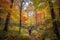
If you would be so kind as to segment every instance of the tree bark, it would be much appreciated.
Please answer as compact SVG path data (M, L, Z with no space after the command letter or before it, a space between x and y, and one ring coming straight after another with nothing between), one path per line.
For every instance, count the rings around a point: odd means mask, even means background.
M19 31L21 34L21 30L22 22L21 18L22 16L22 6L24 5L22 5L24 1L24 0L21 1L20 12L20 26Z
M7 32L8 31L8 27L10 20L10 15L11 15L8 11L8 13L5 23L4 31Z
M11 13L9 12L8 11L7 17L5 23L4 31L7 32L8 30L8 28L10 20ZM11 0L11 4L12 3L10 6L10 8L12 8L14 0Z
M59 32L57 26L58 28L57 24L57 20L55 20L55 15L52 3L50 1L49 3L51 14L51 15L53 22L53 28L54 32L56 35L58 39L59 40L60 39Z

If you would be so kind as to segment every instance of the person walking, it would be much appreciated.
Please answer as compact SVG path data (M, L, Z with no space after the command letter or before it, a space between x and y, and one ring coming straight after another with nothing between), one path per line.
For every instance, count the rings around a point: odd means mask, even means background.
M32 27L29 27L28 30L30 36L32 32Z

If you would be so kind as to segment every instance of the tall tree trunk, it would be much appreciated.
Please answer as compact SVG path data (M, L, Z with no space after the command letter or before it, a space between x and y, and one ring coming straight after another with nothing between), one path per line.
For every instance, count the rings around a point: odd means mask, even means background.
M10 15L11 15L9 11L5 22L5 24L4 31L7 32L8 31L8 27L10 20Z
M24 5L22 5L24 1L25 0L21 0L20 12L20 25L19 32L21 33L22 21L21 19L22 15L22 6Z
M7 17L5 23L4 31L7 32L8 30L8 28L10 20L11 13L9 12L8 11ZM14 0L11 0L11 4L12 3L10 6L10 8L12 8Z
M56 35L58 39L59 40L60 39L59 32L57 26L57 20L55 20L55 15L52 3L50 1L49 3L51 14L51 15L53 22L53 28L54 32Z

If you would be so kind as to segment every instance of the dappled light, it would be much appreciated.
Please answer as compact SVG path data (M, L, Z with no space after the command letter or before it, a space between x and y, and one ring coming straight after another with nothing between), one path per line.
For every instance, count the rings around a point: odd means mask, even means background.
M60 0L0 0L0 40L60 40Z

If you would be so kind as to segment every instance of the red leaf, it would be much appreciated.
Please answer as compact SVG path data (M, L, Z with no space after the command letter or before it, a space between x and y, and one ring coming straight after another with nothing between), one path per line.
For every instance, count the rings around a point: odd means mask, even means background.
M37 13L37 14L36 17L37 15L37 20L42 18L42 13Z
M27 20L27 17L23 16L22 15L22 20L25 21Z

